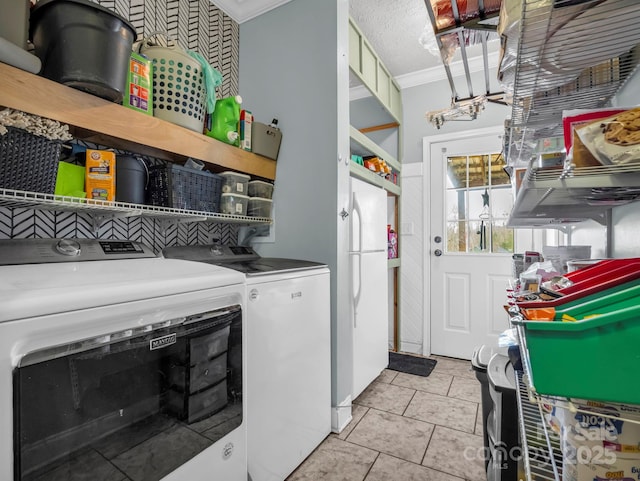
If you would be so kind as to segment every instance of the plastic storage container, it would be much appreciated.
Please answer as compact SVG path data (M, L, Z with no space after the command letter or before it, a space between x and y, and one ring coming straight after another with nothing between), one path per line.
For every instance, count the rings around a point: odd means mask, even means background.
M571 279L574 284L558 291L562 297L547 301L518 302L518 308L533 308L556 307L590 296L602 295L606 290L640 279L640 264L637 258L614 261L604 261L594 266L576 271L565 276Z
M640 389L638 389L636 367L640 365L640 305L635 305L593 318L572 322L526 321L514 318L511 323L522 325L530 362L532 382L539 394L631 404L640 404Z
M241 194L242 195L247 196L248 190L248 185L250 177L249 175L243 174L236 172L226 171L219 174L223 179L222 192L225 193Z
M272 200L259 197L250 197L248 203L247 216L271 218L272 204Z
M120 202L140 204L144 204L145 200L145 191L148 180L148 170L144 161L139 157L125 155L116 157L116 201Z
M7 127L8 132L4 135L0 135L0 187L10 189L53 194L55 189L57 174L62 146L62 142L48 139L14 127Z
M227 193L229 192L221 194L221 203L220 212L225 214L229 214L245 216L247 215L247 211L249 199L249 197L244 195L233 193Z
M640 304L640 280L636 280L607 290L596 296L591 296L567 303L557 308L539 309L521 309L525 319L536 320L574 321L609 313L624 308Z
M258 180L253 180L248 182L248 195L251 197L259 197L267 199L272 199L274 186L271 183Z
M122 103L127 75L127 68L133 43L137 36L135 28L127 20L108 9L88 0L40 0L32 10L30 17L30 36L35 48L35 53L42 62L41 76L117 103Z
M489 383L487 369L490 360L494 353L490 346L482 345L474 349L471 362L475 375L481 386L481 402L482 414L483 436L485 449L489 452L489 441L487 427L487 422L492 406L492 401L489 390ZM489 456L485 456L485 470L487 469L489 461Z
M282 132L278 129L262 123L254 121L252 127L252 151L255 153L274 160L277 160L278 155L282 138Z
M591 246L587 245L578 245L576 246L547 246L543 248L543 253L544 259L550 261L557 272L562 273L568 273L567 261L574 259L589 259L591 255Z
M147 191L147 202L152 205L204 212L219 212L221 188L223 179L218 175L205 171L200 171L173 164L149 167L149 181Z

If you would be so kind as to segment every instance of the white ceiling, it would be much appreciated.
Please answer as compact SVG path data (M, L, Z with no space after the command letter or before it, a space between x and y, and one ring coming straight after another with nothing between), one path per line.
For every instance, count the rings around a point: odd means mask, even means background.
M350 14L389 71L404 88L447 78L440 57L433 55L420 44L419 39L428 21L428 15L424 0L349 0ZM238 22L242 23L288 2L292 0L211 0L214 4ZM471 47L468 52L472 72L482 70L482 63L479 57L473 60L479 53L479 48ZM497 64L498 42L490 42L490 63ZM458 52L451 65L454 76L461 71Z

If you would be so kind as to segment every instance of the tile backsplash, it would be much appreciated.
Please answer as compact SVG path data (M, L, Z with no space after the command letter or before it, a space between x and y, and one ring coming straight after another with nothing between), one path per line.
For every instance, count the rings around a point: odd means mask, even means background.
M232 225L209 222L183 222L162 220L138 216L110 218L99 223L101 219L94 219L90 213L84 212L56 211L6 207L0 207L0 239L49 238L81 238L126 239L145 243L157 253L167 246L208 244L219 241L224 244L237 244L237 228ZM94 224L96 220L100 225L94 233Z

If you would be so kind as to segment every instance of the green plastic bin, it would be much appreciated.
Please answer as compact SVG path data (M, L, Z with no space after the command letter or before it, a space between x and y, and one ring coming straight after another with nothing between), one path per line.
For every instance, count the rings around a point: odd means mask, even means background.
M640 368L640 305L633 305L595 318L574 322L528 321L513 318L511 323L523 325L525 340L529 355L532 383L539 394L621 403L640 404L640 387L638 383L638 368Z
M640 305L640 281L635 281L632 283L622 285L603 292L601 296L595 296L589 299L582 299L582 302L576 301L566 304L560 309L556 309L555 321L561 321L564 314L572 317L578 320L582 320L586 317L603 315L633 306Z

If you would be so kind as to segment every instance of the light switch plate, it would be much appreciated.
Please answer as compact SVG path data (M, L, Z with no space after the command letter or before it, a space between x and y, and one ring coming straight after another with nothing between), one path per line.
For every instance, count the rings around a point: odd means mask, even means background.
M401 223L401 235L413 235L414 233L414 223L412 222L408 222L404 223L405 222Z

